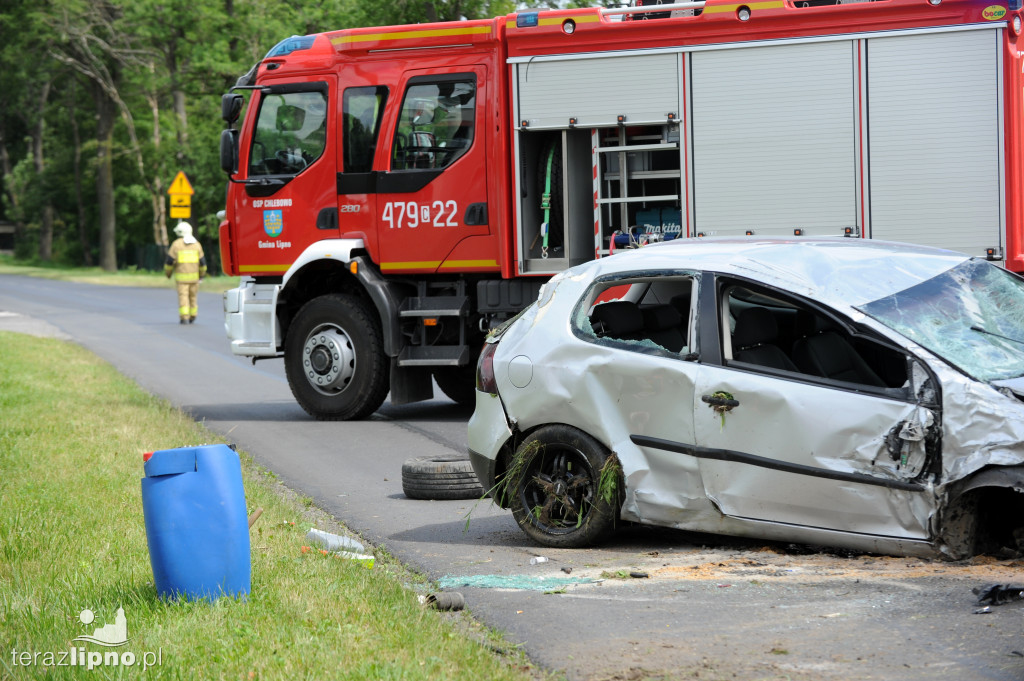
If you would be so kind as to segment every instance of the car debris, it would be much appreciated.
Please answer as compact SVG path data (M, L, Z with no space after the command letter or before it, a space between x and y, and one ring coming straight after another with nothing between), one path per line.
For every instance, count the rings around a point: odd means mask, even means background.
M1024 600L1024 586L1018 585L1012 585L995 584L982 587L976 587L972 589L973 593L978 596L978 604L1000 605L1014 601Z
M349 537L326 532L312 527L307 533L306 538L311 544L315 544L328 551L345 551L357 553L365 553L365 548L363 544Z
M465 605L464 596L458 592L441 592L439 593L432 593L425 596L420 596L420 603L432 609L443 611L458 611L463 609Z
M522 530L543 547L570 548L598 542L622 521L872 553L959 559L982 553L1021 552L1024 511L1024 279L986 261L950 251L870 240L749 237L745 239L687 239L648 246L572 267L547 281L534 305L490 334L478 364L476 408L469 424L470 457L479 480L499 506L510 509Z

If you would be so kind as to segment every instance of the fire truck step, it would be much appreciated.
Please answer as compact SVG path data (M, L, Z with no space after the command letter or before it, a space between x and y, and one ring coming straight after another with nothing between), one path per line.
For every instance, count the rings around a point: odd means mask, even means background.
M404 300L399 311L400 317L427 317L464 316L468 315L468 296L443 296L411 297Z
M467 364L469 360L469 347L465 345L451 345L447 346L406 346L401 352L398 359L399 366L458 366Z

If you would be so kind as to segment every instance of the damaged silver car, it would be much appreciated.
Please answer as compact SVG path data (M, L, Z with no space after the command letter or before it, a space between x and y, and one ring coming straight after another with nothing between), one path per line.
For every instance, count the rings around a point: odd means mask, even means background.
M1024 280L986 261L947 251L858 239L772 240L750 239L668 241L570 268L547 282L536 302L491 335L478 362L476 408L469 425L469 450L478 478L528 535L545 546L572 547L593 543L622 520L698 531L894 554L958 558L1007 548L1017 551L1024 532Z

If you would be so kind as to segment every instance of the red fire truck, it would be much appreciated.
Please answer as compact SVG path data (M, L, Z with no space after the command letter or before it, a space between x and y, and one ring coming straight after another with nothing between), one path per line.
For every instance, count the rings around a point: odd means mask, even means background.
M242 286L225 294L226 326L233 353L255 358L282 357L297 402L318 419L355 419L377 410L389 392L394 404L431 398L434 380L455 401L472 399L475 355L488 328L534 300L543 280L568 267L644 241L732 234L838 236L887 239L952 248L998 261L1022 272L1022 117L1021 0L708 0L650 7L523 12L490 20L343 30L283 40L224 97L221 161L231 180L219 239L225 272L243 276ZM235 128L249 90L246 117Z

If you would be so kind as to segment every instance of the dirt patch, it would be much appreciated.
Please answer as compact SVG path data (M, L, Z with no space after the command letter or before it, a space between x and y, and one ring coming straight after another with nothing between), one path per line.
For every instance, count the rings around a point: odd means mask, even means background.
M925 577L961 578L978 582L1005 583L1022 581L1021 573L1024 563L1022 559L1002 560L987 556L980 556L968 561L950 562L868 555L845 557L825 554L805 555L784 554L770 547L737 557L704 561L705 556L694 556L695 560L687 564L664 564L659 567L649 569L650 577L656 579L698 581L704 580L778 578L794 581L811 581L831 579L911 579Z

